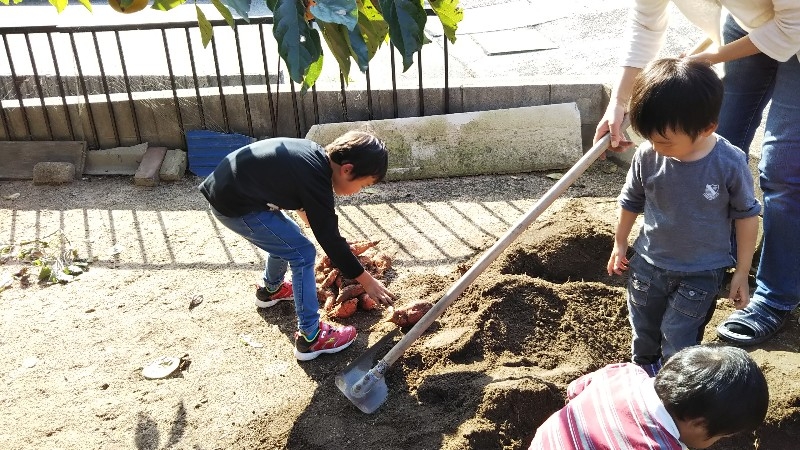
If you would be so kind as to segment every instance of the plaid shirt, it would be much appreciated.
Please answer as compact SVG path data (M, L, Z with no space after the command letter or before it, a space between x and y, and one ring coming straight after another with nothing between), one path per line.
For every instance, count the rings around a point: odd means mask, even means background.
M574 380L567 388L568 404L548 418L538 429L528 450L682 450L688 448L678 440L679 434L677 427L655 392L653 386L653 381L643 369L632 363L614 364Z

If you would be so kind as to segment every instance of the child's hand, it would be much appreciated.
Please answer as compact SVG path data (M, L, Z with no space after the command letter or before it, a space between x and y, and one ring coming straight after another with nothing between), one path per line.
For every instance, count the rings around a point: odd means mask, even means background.
M731 280L729 298L736 309L743 309L749 304L750 298L749 296L748 271L744 270L736 270L733 275Z
M607 273L611 275L615 274L620 275L628 269L629 260L626 256L627 250L627 245L615 245L613 249L607 265Z
M373 277L370 273L365 270L356 280L363 286L366 293L373 299L386 306L390 306L394 305L395 295L390 291L378 280Z

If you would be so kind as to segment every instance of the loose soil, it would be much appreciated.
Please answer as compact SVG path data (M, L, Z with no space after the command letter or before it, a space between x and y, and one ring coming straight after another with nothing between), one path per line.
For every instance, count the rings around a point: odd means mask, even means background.
M0 440L3 448L272 449L525 449L541 421L563 405L566 383L583 374L629 357L630 329L626 316L624 278L607 276L604 269L611 246L616 193L625 175L607 162L597 164L492 263L387 372L388 400L373 414L361 413L335 387L335 375L394 327L386 310L360 311L341 322L355 325L361 331L355 345L343 352L300 364L293 357L294 308L290 301L262 311L253 306L253 286L264 261L258 251L215 223L195 187L196 177L146 190L131 185L130 178L90 178L65 186L37 186L21 181L0 183L0 242L11 250L3 254L0 275L11 276L26 267L31 274L29 286L16 276L0 295L2 383L0 387ZM380 184L338 204L343 234L351 240L381 239L380 249L393 255L394 267L385 280L403 304L418 300L438 301L455 282L554 182L541 173ZM771 342L750 350L768 377L772 401L766 424L753 435L728 438L712 448L719 450L794 448L800 435L799 329L796 318ZM36 284L37 269L16 256L35 241L51 241L60 228L80 257L90 260L89 270L65 284ZM142 376L142 366L161 356L185 357L184 365L170 378L149 381ZM717 341L713 329L732 309L721 300L704 340ZM381 357L399 337L378 351Z

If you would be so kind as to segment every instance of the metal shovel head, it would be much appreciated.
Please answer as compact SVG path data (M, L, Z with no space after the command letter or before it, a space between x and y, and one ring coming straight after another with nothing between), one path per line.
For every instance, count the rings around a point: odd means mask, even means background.
M370 414L379 408L384 402L388 395L388 388L384 379L380 378L368 392L359 397L352 395L352 387L363 378L368 371L374 367L377 357L377 353L399 333L399 329L396 328L384 336L369 348L361 355L347 366L343 371L336 375L335 381L336 385L345 396L357 407L363 412Z

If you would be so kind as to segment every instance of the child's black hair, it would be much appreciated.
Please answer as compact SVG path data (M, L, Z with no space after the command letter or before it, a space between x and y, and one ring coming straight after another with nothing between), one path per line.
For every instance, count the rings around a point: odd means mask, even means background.
M332 162L341 165L348 163L354 165L351 174L353 179L365 177L375 177L377 182L382 181L386 174L388 167L388 153L384 142L372 134L363 131L351 130L341 136L325 147Z
M636 77L632 89L629 114L632 128L643 137L648 139L657 134L664 136L666 131L683 132L694 140L705 130L718 122L723 95L722 81L707 62L682 58L666 58L653 61Z
M716 345L698 345L683 349L670 358L657 375L654 382L655 391L667 410L673 417L681 420L704 419L709 437L753 431L762 423L766 415L769 401L768 386L762 371L746 351L736 347Z

